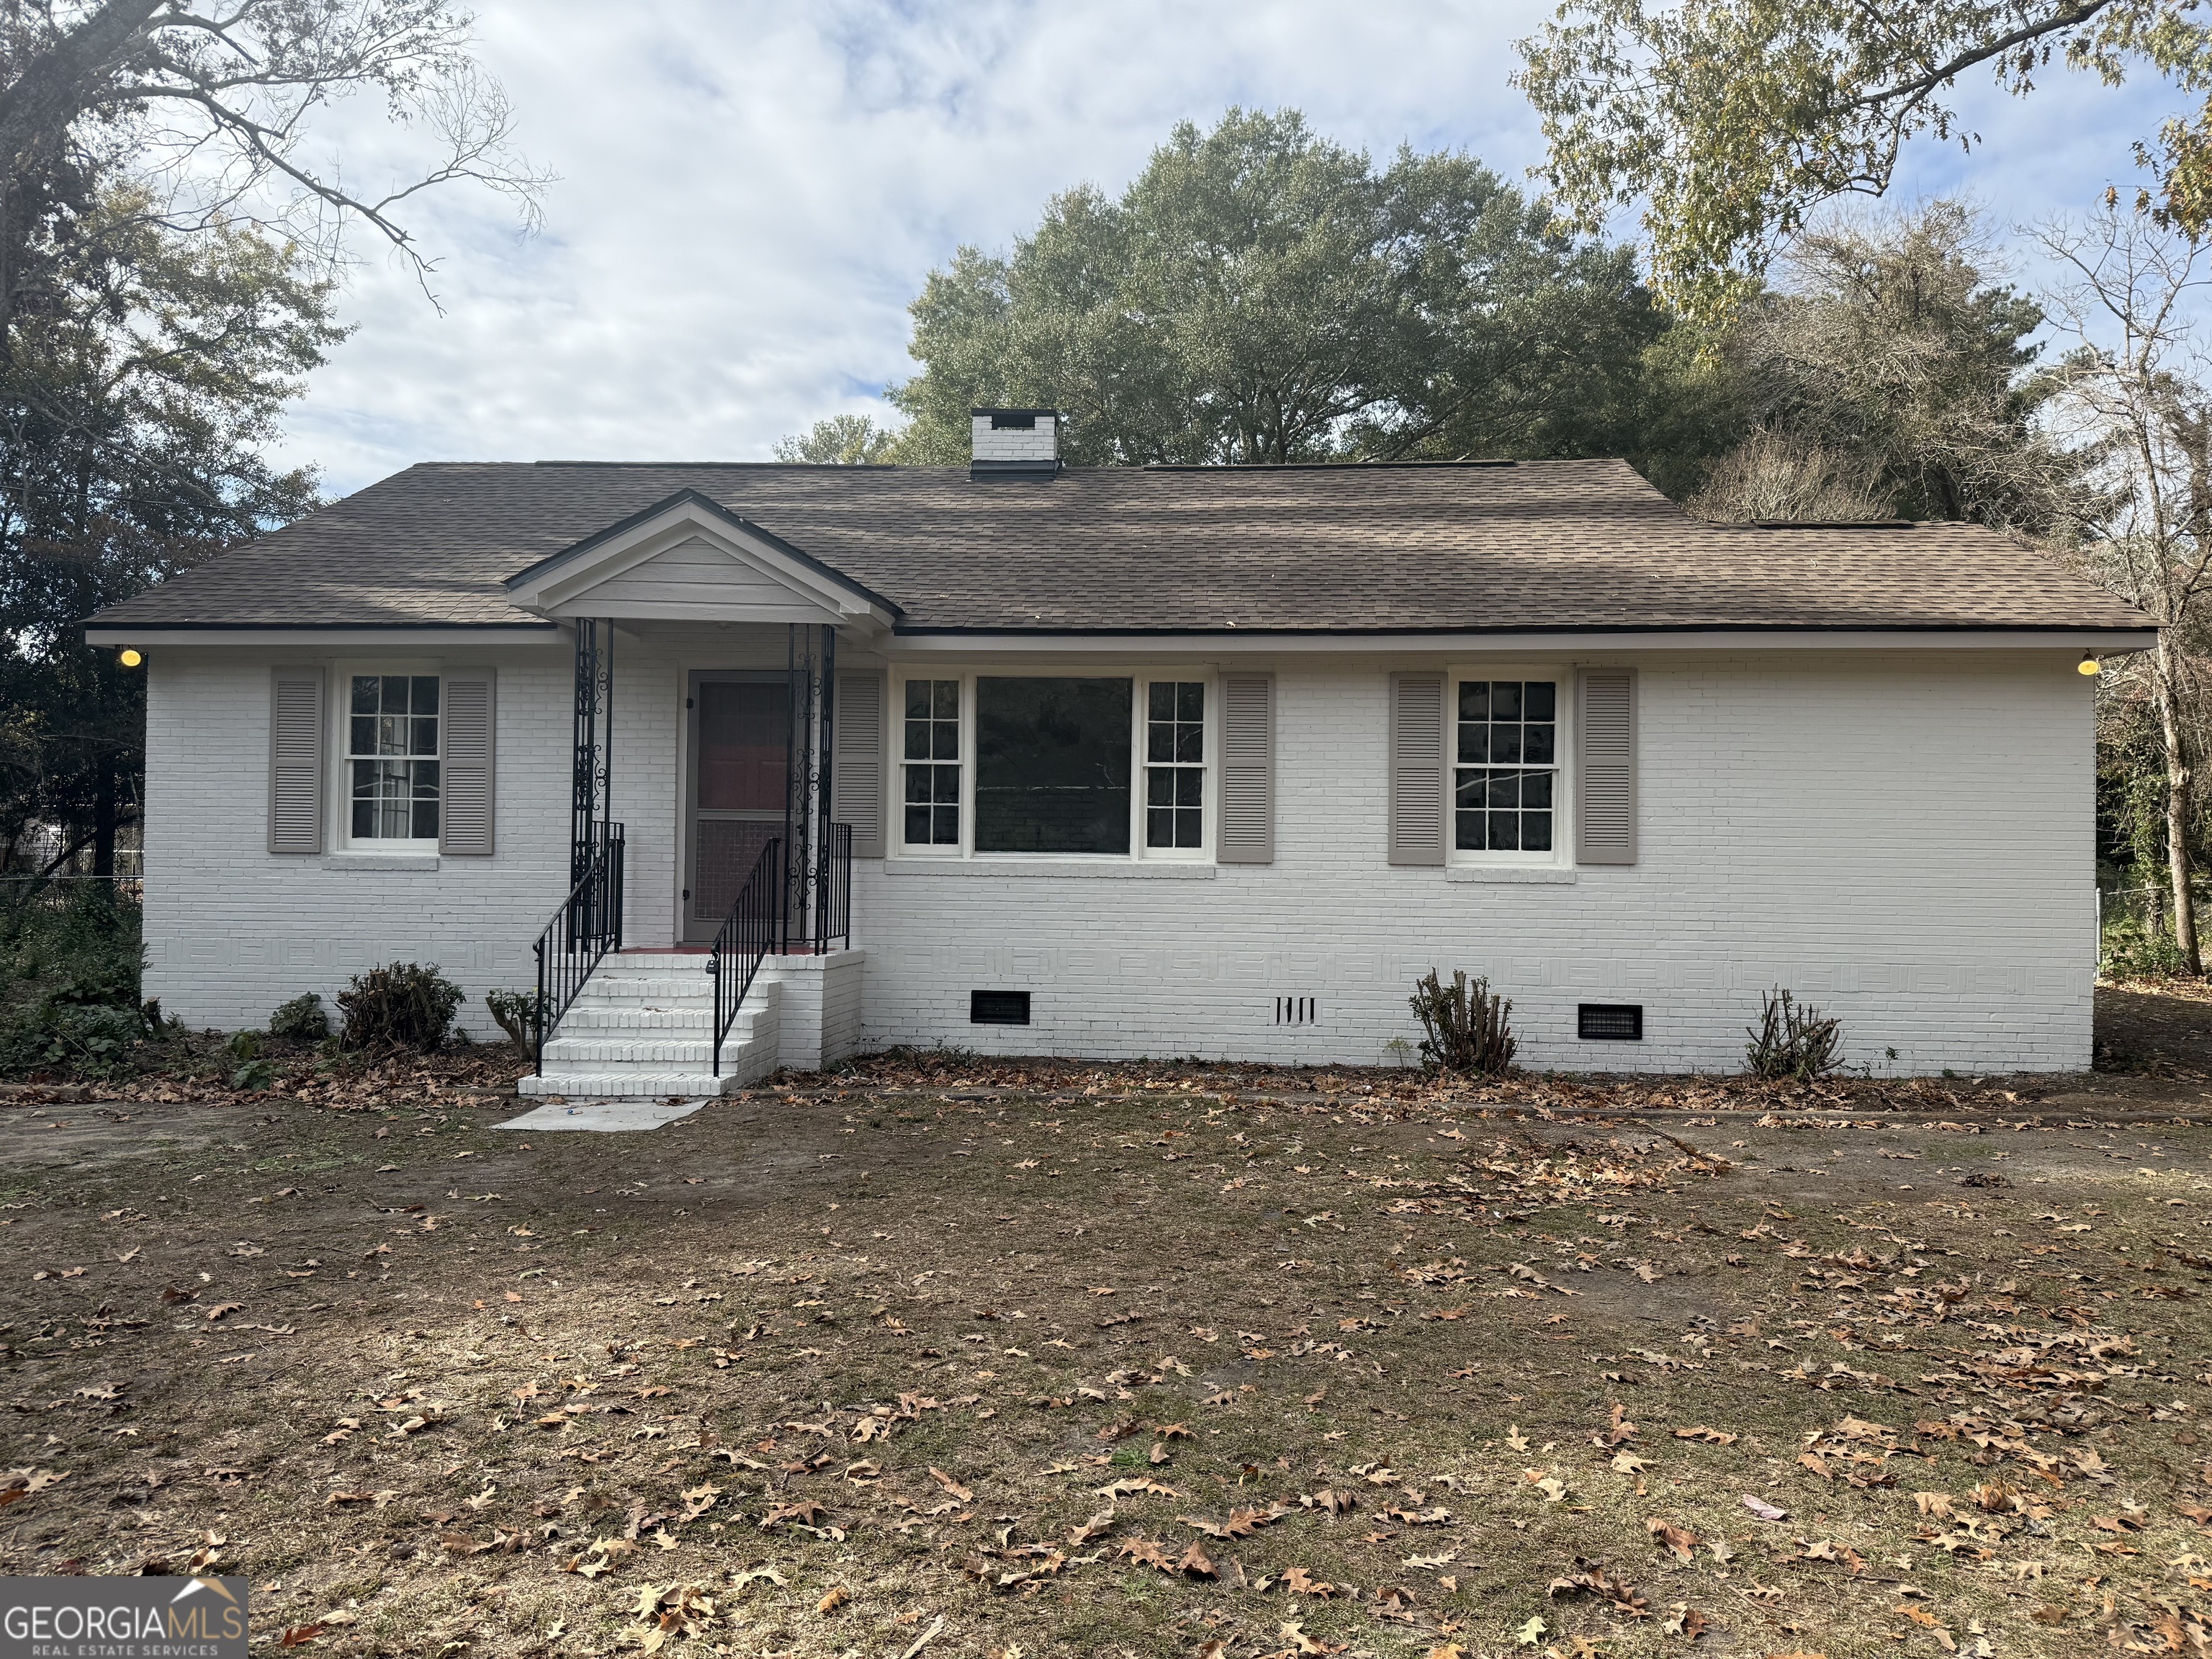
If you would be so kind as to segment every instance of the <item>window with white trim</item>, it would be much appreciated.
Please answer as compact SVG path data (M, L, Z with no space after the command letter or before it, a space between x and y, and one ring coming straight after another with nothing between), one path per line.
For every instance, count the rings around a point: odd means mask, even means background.
M345 758L349 841L436 842L440 834L441 732L441 684L438 676L413 674L355 674L349 676Z
M1552 854L1558 844L1556 817L1559 809L1559 683L1548 678L1503 680L1470 679L1457 681L1453 848L1459 852Z
M1194 850L1203 848L1206 772L1205 763L1205 685L1203 682L1162 680L1149 684L1146 726L1146 845L1148 848Z
M909 679L906 683L903 732L903 841L908 846L957 848L961 845L961 682L957 679Z
M1213 850L1217 706L1207 679L1187 669L1152 674L1118 665L1115 672L1075 674L997 668L936 672L896 681L893 696L901 717L898 848L915 857L1041 857L1205 861Z

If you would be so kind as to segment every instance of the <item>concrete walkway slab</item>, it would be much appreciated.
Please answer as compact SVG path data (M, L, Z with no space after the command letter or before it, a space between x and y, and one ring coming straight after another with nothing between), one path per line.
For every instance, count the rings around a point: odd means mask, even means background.
M544 1104L520 1116L495 1126L503 1129L538 1131L578 1131L619 1133L652 1130L694 1115L708 1103L709 1096L688 1098L617 1097L574 1100Z

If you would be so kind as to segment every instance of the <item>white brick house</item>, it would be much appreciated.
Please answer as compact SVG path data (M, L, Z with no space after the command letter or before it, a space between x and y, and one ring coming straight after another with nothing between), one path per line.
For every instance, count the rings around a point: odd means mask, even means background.
M482 994L544 984L557 1019L538 1091L689 1093L889 1043L951 1044L994 1052L1388 1062L1417 1036L1406 998L1430 967L1485 973L1513 1002L1524 1065L1577 1070L1735 1068L1763 989L1786 985L1842 1017L1850 1060L1904 1072L2075 1069L2088 1063L2094 952L2092 686L2084 658L2149 645L2147 619L2026 550L1971 526L1711 527L1686 518L1619 462L1079 471L1058 466L1051 411L978 411L974 469L549 465L418 466L92 620L91 639L143 653L149 679L146 989L191 1023L236 1028L380 961L433 961L471 992L471 1028L489 1034Z

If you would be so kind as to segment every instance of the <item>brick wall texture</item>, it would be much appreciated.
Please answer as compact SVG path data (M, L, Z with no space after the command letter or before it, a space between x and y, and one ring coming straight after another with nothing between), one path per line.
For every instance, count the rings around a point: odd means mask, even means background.
M911 873L866 860L856 871L854 944L866 951L850 1013L860 1047L945 1042L989 1052L1389 1063L1419 1036L1406 997L1429 968L1486 974L1513 1002L1523 1063L1534 1068L1736 1071L1764 988L1784 985L1842 1018L1850 1062L1899 1073L2075 1069L2089 1062L2094 952L2092 683L2074 672L2072 651L1623 653L1639 668L1639 863L1547 881L1483 880L1385 863L1388 672L1425 661L1358 657L1277 659L1276 861L1176 872L994 879ZM465 650L444 664L498 668L497 854L400 870L343 855L279 856L265 853L270 666L313 659L296 652L176 648L150 654L147 850L148 994L195 1025L249 1026L304 989L331 995L355 970L390 959L434 961L471 991L470 1026L490 1036L482 992L531 983L530 945L565 886L572 663L565 647ZM668 629L618 647L614 769L617 813L628 823L631 943L670 943L678 915L680 727L687 669L783 665L781 630ZM1578 1042L1575 1010L1583 1001L1641 1003L1643 1042ZM971 990L1029 990L1034 1022L1026 1028L969 1024ZM1279 998L1314 998L1311 1024L1277 1024ZM434 656L373 665L434 672Z

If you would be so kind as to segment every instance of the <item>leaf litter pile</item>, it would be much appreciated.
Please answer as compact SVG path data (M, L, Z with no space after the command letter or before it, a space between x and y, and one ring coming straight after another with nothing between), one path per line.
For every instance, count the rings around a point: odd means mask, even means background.
M1260 1656L2044 1655L2212 1652L2211 1133L2027 1113L2017 1088L1889 1085L1886 1115L1838 1115L1820 1096L1729 1097L1727 1080L1572 1085L1508 1106L1371 1073L1299 1074L1277 1094L1255 1069L967 1066L896 1058L806 1091L757 1091L648 1135L521 1134L489 1127L514 1108L448 1094L88 1110L45 1104L0 1115L0 1338L5 1364L0 1572L245 1573L262 1642L337 1655Z

